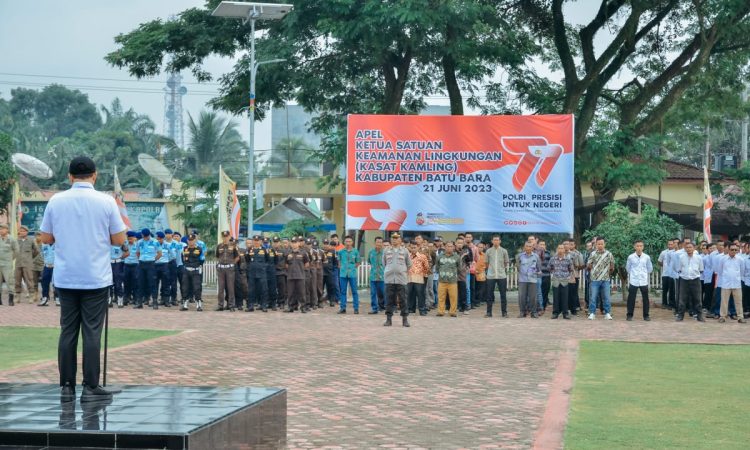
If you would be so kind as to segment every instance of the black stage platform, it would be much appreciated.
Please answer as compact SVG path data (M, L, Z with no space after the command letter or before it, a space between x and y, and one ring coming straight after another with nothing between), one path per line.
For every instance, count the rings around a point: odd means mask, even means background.
M156 386L122 386L122 393L116 394L111 402L80 403L81 386L77 388L76 402L61 403L59 386L44 384L0 383L0 449L94 448L163 449L270 449L286 447L286 390L271 388L243 388Z

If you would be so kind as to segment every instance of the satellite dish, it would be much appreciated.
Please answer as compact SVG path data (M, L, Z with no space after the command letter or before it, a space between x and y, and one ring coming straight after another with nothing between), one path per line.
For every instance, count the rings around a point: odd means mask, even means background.
M140 165L147 174L158 181L165 184L170 184L173 177L169 169L163 164L151 155L141 153L138 156L138 160Z
M12 162L19 170L32 177L43 179L49 179L53 176L53 172L46 163L30 155L21 153L14 153L11 157Z

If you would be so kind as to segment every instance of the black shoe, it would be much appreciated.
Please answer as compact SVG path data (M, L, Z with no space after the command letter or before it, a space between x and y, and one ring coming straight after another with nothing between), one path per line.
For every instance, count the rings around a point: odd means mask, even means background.
M74 402L75 400L75 388L72 386L66 385L61 388L61 402L65 403L68 402Z
M578 311L574 311L570 313L574 316L578 316L578 314L579 316Z
M705 317L711 319L717 318L718 317L713 314L714 313L709 312L707 313L706 313Z
M678 315L676 316L675 317L675 321L680 322L678 321L682 321L684 320L683 316L679 315Z
M268 311L268 309L264 307L265 308L260 309L263 311L261 312L267 313Z
M143 305L141 304L137 304L139 305L136 305L132 308L135 309L143 309Z
M354 311L355 316L356 315L360 314L359 313L359 312L356 308Z
M371 311L367 313L370 315L375 315L379 313L379 311Z
M508 316L507 312L502 312L502 317L507 318Z
M531 318L535 318L534 319L538 318L538 314L535 312L534 312L531 314Z
M278 308L276 307L272 307L271 310L274 311L278 311Z
M410 325L408 321L407 317L404 316L402 319L402 326L405 327L410 327Z
M560 314L552 314L551 319L558 319L559 315Z
M215 311L218 312L224 311L224 307L220 306L216 308Z
M731 315L730 318L732 320L736 320L738 319L737 316L738 315Z
M628 321L632 321L633 320L632 316L628 316L630 315L626 316L626 320Z
M698 314L696 320L700 322L705 322L705 320L703 316L703 314ZM648 318L647 318L643 320L648 320Z
M419 314L421 316L427 316L428 314L428 312L426 311L420 311Z
M382 325L385 326L392 326L392 320L391 316L387 316L386 322Z
M84 385L83 391L81 397L81 402L102 401L111 399L113 394L121 392L118 390L112 390L98 386L94 388Z
M156 303L154 303L152 308L155 310L159 309L158 308L158 304Z
M337 314L346 314L346 310L344 309L340 309L342 310L339 310Z
M647 316L646 318L645 316L643 320L646 321L651 321L650 316Z
M569 314L563 314L563 319L567 320L571 320L571 318Z

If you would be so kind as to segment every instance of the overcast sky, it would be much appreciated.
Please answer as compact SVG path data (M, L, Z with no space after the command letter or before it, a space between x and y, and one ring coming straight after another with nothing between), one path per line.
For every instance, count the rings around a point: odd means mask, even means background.
M140 24L158 17L166 18L187 8L204 6L203 0L138 0L116 1L88 0L37 0L32 2L0 0L0 95L9 99L10 89L21 86L38 89L50 83L59 83L86 93L93 103L108 105L118 96L126 108L133 107L137 112L149 115L156 124L159 132L164 132L164 96L165 76L139 81L129 77L126 71L111 67L103 59L106 54L116 49L113 39L117 34L130 31ZM189 93L183 98L183 109L196 117L217 88L216 84L197 85L191 74L186 72L182 74ZM256 149L269 149L271 144L270 119L256 126ZM233 61L229 59L211 58L204 67L216 77L232 69ZM566 7L569 11L588 16L596 11L586 10L587 0ZM234 117L240 123L243 136L247 136L247 118ZM447 100L430 100L434 104L447 104Z

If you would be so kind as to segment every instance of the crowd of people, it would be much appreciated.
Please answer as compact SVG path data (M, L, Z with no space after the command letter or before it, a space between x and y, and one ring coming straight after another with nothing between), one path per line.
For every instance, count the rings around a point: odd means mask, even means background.
M574 239L565 239L549 251L544 240L531 235L513 258L503 246L500 235L494 235L488 243L476 241L470 233L460 234L452 242L439 237L430 240L418 235L406 243L397 232L386 239L378 237L364 259L348 235L341 244L336 233L319 243L316 237L271 238L255 235L240 246L226 231L213 251L218 281L217 311L279 311L304 313L325 306L339 306L338 314L347 314L349 293L353 313L359 315L358 268L365 260L369 266L370 314L386 313L386 326L392 325L392 315L398 312L407 327L409 314L426 315L435 308L437 316L456 317L484 305L486 318L492 317L497 292L501 317L508 317L507 297L509 268L514 264L517 272L519 317L538 318L550 310L551 319L569 319L585 310L588 320L596 319L597 307L606 320L611 320L611 282L618 262L606 248L606 239L601 236L586 243L585 250L579 251ZM662 308L673 310L675 320L683 321L686 313L700 322L708 318L744 322L750 311L750 244L734 241L695 244L689 239L672 239L654 262L644 251L644 242L636 241L625 265L628 278L627 320L633 320L637 295L641 292L643 320L650 320L650 275L658 264L662 278ZM203 269L208 250L196 231L185 237L169 229L153 233L147 229L127 232L127 243L111 248L112 283L109 306L141 308L177 307L187 311L193 303L197 311L203 311L202 285ZM28 228L21 226L16 240L9 237L6 225L0 225L0 283L8 284L9 305L19 300L24 284L32 301L46 307L52 300L60 306L50 287L54 268L54 244L43 244L29 236ZM579 295L582 282L584 306ZM41 283L41 297L36 293Z

